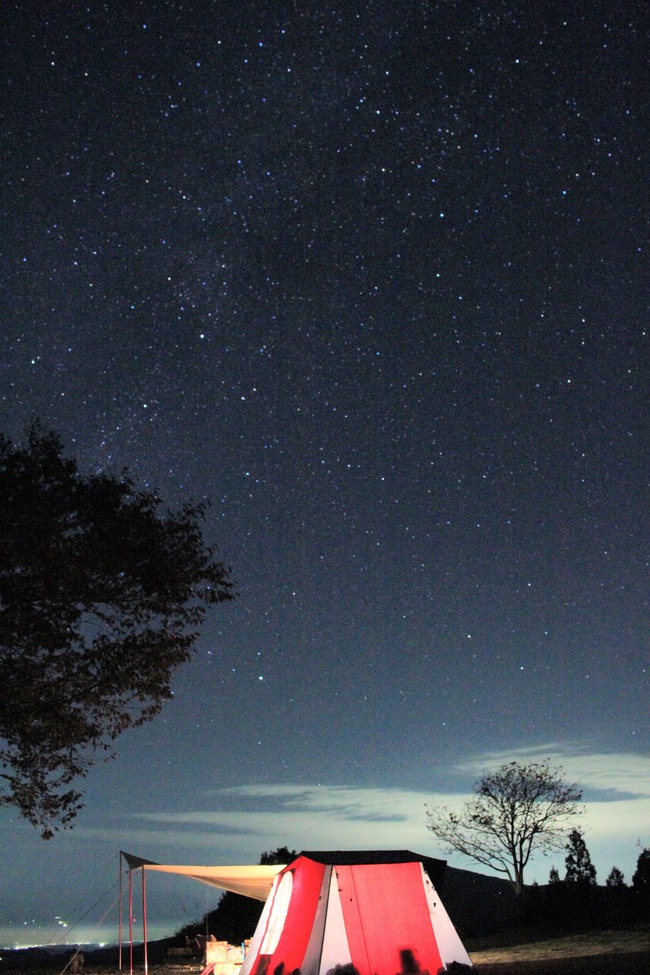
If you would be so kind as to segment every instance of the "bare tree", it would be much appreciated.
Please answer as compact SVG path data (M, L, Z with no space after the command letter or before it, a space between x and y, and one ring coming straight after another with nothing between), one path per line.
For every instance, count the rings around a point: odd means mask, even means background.
M427 827L449 852L458 852L508 877L518 898L522 896L524 889L524 870L535 850L544 853L564 847L568 820L582 812L579 804L583 793L575 784L565 785L562 768L551 766L549 758L539 763L522 764L515 762L504 764L495 771L483 774L474 787L474 796L463 804L459 811L444 807L427 807Z

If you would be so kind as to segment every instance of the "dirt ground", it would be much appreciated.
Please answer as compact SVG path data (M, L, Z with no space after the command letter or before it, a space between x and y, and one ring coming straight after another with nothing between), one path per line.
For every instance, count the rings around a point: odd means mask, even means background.
M604 931L512 946L471 952L472 961L480 975L650 975L650 927L629 931Z
M525 960L490 961L473 958L477 975L650 975L650 950L643 952L628 952L621 954L611 953L580 956L541 958ZM121 975L112 969L85 970L84 975ZM149 967L148 975L170 975L170 969L165 966ZM199 975L200 968L185 969L183 975ZM134 968L134 975L142 975L142 971ZM49 975L60 975L60 971L47 973Z
M469 951L478 975L650 975L650 924L630 931L605 931L497 948ZM200 975L202 966L198 962L191 964L149 964L148 975ZM63 975L63 963L57 970L53 967L15 970L0 965L0 975ZM96 966L85 964L82 975L120 975L114 965ZM134 964L133 975L143 975L143 966ZM129 975L128 959L126 958L121 975Z
M524 960L512 960L499 962L474 959L477 975L650 975L650 950L642 952L611 953L564 957L559 956ZM153 969L149 968L149 975L169 975L169 968L157 966ZM84 975L118 975L105 971L95 973L87 972ZM142 974L134 970L134 975Z
M477 975L647 975L650 971L650 952L618 954L614 954L581 956L529 961L517 961L497 963L481 962L476 964Z

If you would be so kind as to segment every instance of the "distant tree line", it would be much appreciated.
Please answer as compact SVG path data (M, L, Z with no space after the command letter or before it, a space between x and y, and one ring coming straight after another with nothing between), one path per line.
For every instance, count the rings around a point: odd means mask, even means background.
M574 819L583 813L582 790L577 784L565 782L562 768L551 765L550 758L539 762L511 762L483 774L474 785L473 795L460 806L427 806L427 827L447 853L458 853L507 878L517 899L519 917L526 922L565 926L579 924L624 922L650 914L650 849L643 849L630 888L619 868L613 866L604 888L597 885L596 872L581 831L574 827L567 833ZM564 879L554 867L550 874L548 886L525 885L524 873L533 854L565 849L566 854Z
M563 878L555 866L551 869L547 886L534 884L526 888L526 896L520 905L519 922L538 929L555 932L605 928L610 926L625 927L647 919L650 914L650 848L644 848L639 856L631 884L627 884L620 868L612 867L604 886L597 885L597 874L582 832L574 828L565 839L565 868ZM194 945L198 947L210 936L236 945L253 935L264 905L261 901L225 891L214 910L180 928L173 937L176 946ZM296 858L297 852L284 846L261 854L259 864L287 864Z
M596 869L593 864L582 831L575 829L570 832L566 845L565 872L563 878L556 867L551 868L547 887L533 885L528 891L524 913L525 918L528 922L545 924L558 929L617 926L624 925L646 919L650 913L650 848L644 848L639 855L630 886L626 882L623 872L616 866L611 867L604 886L598 886Z

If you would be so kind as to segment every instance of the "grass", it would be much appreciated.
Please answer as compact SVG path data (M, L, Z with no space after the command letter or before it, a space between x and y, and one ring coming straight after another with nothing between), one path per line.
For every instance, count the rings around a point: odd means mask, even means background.
M629 930L617 931L603 930L540 941L535 941L500 947L479 949L469 952L479 975L648 975L650 971L650 925L646 924Z

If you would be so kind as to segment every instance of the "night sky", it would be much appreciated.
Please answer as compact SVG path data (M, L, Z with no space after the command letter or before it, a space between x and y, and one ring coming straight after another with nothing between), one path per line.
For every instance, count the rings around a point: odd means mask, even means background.
M93 770L77 827L46 844L9 809L1 812L0 944L54 937L59 916L115 887L119 849L166 862L247 863L272 848L396 847L441 856L425 826L424 802L465 794L480 771L515 758L550 756L585 787L587 841L602 884L614 863L630 878L641 846L650 844L648 417L648 21L640 3L414 2L94 2L6 2L2 5L0 431L21 441L34 417L58 431L84 471L129 472L172 504L211 500L205 531L238 582L239 600L211 609L194 660L176 675L174 699L155 723L120 740L117 761ZM151 897L167 932L215 903L217 892L160 878ZM543 883L563 853L528 873Z

